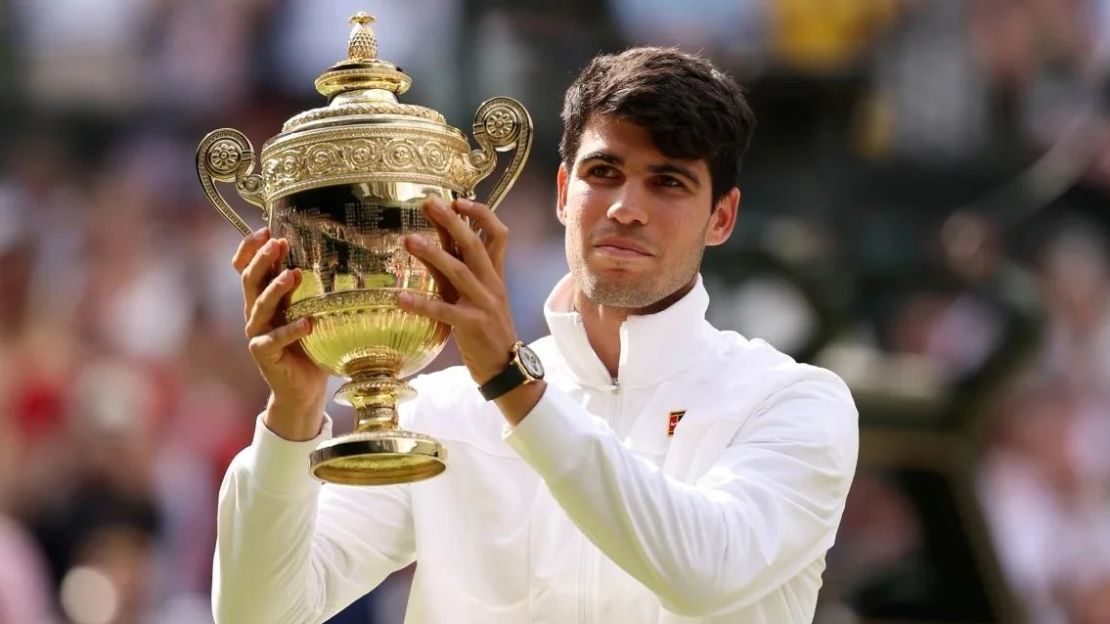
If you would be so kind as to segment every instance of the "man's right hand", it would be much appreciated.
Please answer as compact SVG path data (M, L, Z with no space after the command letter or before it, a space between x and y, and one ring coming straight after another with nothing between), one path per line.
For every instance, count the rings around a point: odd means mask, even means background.
M261 228L243 239L232 261L234 268L241 274L244 303L245 330L251 354L272 393L263 419L267 427L280 437L294 441L308 440L317 436L321 428L328 373L310 360L300 347L297 341L312 332L311 320L307 318L283 325L281 303L302 281L300 269L278 271L283 265L290 246L285 239L271 239L269 228Z

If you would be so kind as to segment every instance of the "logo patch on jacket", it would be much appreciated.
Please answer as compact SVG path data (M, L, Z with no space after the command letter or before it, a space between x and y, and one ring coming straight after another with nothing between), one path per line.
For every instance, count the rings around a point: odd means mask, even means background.
M686 410L676 410L669 413L667 433L667 437L673 437L676 427L686 413Z

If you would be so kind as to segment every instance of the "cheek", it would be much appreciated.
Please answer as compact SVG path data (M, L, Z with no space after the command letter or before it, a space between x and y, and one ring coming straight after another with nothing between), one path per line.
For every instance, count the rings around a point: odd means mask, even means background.
M670 211L664 214L657 214L653 222L656 227L654 238L658 241L668 242L661 246L664 262L685 262L680 259L700 254L705 245L705 230L707 223L703 221L697 222L690 218L690 212Z
M579 229L605 215L609 205L607 202L606 195L603 191L583 184L577 186L573 185L569 188L564 213L567 227L577 226Z
M702 230L690 218L689 212L673 211L667 211L656 215L655 222L659 230L665 238L677 241L685 241L700 240Z
M583 229L583 212L580 205L574 202L568 201L564 208L562 221L564 226L567 240L577 240L582 237L581 233Z
M614 195L619 194L619 190L616 186L601 184L590 184L580 179L575 179L570 182L567 189L567 203L585 207L608 207L615 199Z
M584 211L577 211L572 214L568 214L567 228L569 239L575 242L576 246L584 248L590 237L590 233L593 227L593 221L587 221Z

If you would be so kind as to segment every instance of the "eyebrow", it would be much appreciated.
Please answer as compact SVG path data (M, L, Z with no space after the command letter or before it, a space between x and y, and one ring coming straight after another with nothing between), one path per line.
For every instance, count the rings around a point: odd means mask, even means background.
M688 179L695 187L700 186L701 180L692 169L670 162L648 165L648 171L654 174L674 174ZM624 164L624 159L614 154L603 151L596 151L587 154L580 159L580 164L593 160L599 160L608 164L619 166Z

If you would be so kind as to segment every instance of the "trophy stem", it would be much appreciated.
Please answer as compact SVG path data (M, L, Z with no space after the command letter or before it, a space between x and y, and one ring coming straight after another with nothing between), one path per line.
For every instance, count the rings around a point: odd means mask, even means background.
M397 403L415 397L415 390L406 382L385 371L362 371L354 374L349 382L340 387L336 394L337 400L355 407L355 432L363 432L387 429L396 431L399 427L398 422Z
M397 403L414 398L417 393L409 384L397 377L395 371L377 367L367 367L352 372L350 379L336 393L336 401L355 407L355 432L323 442L310 456L313 474L326 482L349 485L382 485L414 482L435 476L445 469L446 449L430 435L399 429Z
M392 406L384 406L380 407L372 407L356 408L355 413L355 431L360 432L364 432L383 429L392 429L394 430L398 428L398 420L396 408Z

